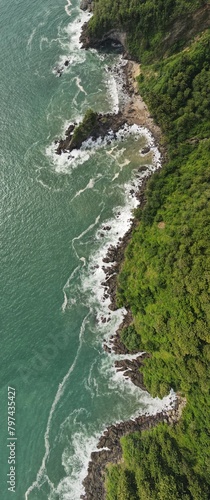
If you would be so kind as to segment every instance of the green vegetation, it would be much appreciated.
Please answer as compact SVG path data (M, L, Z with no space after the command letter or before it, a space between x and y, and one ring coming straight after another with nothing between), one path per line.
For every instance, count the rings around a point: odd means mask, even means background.
M107 500L190 500L193 498L197 500L209 500L209 486L207 482L194 468L194 455L187 455L184 449L183 453L182 442L178 441L174 428L170 428L165 424L160 424L154 429L140 433L134 433L121 440L123 451L123 455L124 461L121 465L109 466L107 472L106 486L107 496Z
M139 335L136 331L135 327L133 324L126 327L124 327L121 332L120 336L121 340L126 347L130 352L135 351L139 352L139 351L143 349L143 344L142 346L141 340Z
M93 131L95 127L97 122L97 118L98 114L90 109L89 108L86 112L82 122L75 128L71 142L71 149L75 148L79 148L84 140L85 140L90 136Z
M179 40L176 44L173 42L172 50L180 49L180 46L184 44L184 38L189 27L189 21L186 16L200 7L208 3L204 0L117 0L94 0L94 15L89 24L89 33L91 37L100 37L111 29L117 28L127 33L128 37L127 41L128 45L128 49L132 56L137 58L144 62L154 60L154 57L159 57L162 51L162 47L165 38L171 31L175 21L180 20L179 30L183 26L182 36L183 40ZM167 50L169 47L170 41L167 39Z
M154 174L148 185L146 196L148 201L143 209L136 211L139 221L126 252L126 258L118 281L118 304L131 308L135 324L122 332L122 340L131 350L139 346L153 355L145 361L143 371L145 385L153 396L166 394L171 387L187 396L187 405L179 424L171 428L163 424L152 430L133 434L122 439L123 453L123 463L108 467L106 481L107 500L182 500L206 500L210 498L210 444L209 433L210 409L210 212L210 34L207 30L194 39L187 49L167 57L158 62L154 53L155 63L142 67L139 79L139 88L152 114L163 130L167 147L169 160L159 173ZM193 8L201 2L183 2L174 2L171 17L178 7ZM141 7L150 5L151 9L158 7L161 2L146 1L137 3ZM122 2L122 9L118 9L118 18L127 4L135 10L136 2ZM165 8L172 3L165 1Z

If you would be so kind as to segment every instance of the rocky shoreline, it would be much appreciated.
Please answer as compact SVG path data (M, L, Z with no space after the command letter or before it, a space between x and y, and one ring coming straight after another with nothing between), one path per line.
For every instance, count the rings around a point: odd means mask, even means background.
M133 232L135 228L138 224L138 220L134 218L130 228L120 241L116 247L110 245L106 256L103 260L105 264L112 264L108 267L104 266L103 268L106 278L102 284L104 287L104 292L106 296L108 295L110 299L110 304L109 306L110 310L117 310L117 280L124 258L124 254ZM125 377L130 378L134 384L143 390L146 390L143 380L143 376L140 370L142 367L145 358L149 357L149 353L139 353L139 356L132 360L126 358L115 362L116 371L122 371ZM127 310L126 316L124 317L123 321L114 335L111 336L108 343L104 341L103 347L106 352L125 355L131 353L121 341L121 330L129 326L133 321L131 310ZM146 185L148 181L148 177L143 180L143 181L136 196L138 197L139 204L142 208L146 201L145 191ZM133 350L131 354L135 354Z
M122 451L120 441L121 437L132 432L145 430L157 425L160 421L173 425L179 420L182 410L186 403L186 401L177 395L176 401L173 409L162 411L154 415L143 415L125 422L110 426L101 437L97 446L98 450L93 452L89 463L87 475L83 482L85 489L85 493L81 498L84 500L101 500L105 499L105 488L104 484L105 476L105 469L108 463L118 463L122 458ZM135 124L146 127L153 135L161 153L162 159L162 165L166 160L166 149L163 144L161 130L154 122L145 103L138 92L136 78L140 71L140 65L130 60L123 66L124 82L123 86L127 96L123 109L120 111L122 123L127 123L129 126ZM124 376L129 379L137 386L146 391L141 370L145 358L151 356L147 353L140 353L132 359L126 359L126 355L131 354L121 340L121 332L123 328L129 326L132 322L132 315L129 309L122 323L116 333L110 338L108 343L104 341L104 350L109 353L121 354L125 355L124 359L115 362L115 367L117 371L122 371ZM129 230L119 242L117 247L110 246L104 261L104 265L105 279L103 283L105 297L109 296L111 301L109 308L112 310L117 310L116 296L117 292L117 280L124 258L124 252L131 238L133 231L139 222L134 218L131 226ZM142 208L146 202L146 187L149 176L142 180L137 194L136 195ZM89 42L86 38L86 26L84 26L81 39L85 48L89 47Z
M132 432L148 430L155 426L160 422L173 425L179 420L182 410L186 403L185 399L181 399L178 395L176 401L174 408L170 410L160 412L155 415L143 415L138 417L134 420L130 419L129 421L123 422L110 426L101 437L97 446L98 451L92 452L88 468L88 474L83 483L85 488L85 494L80 497L84 500L105 500L105 488L104 483L105 469L108 463L119 463L122 459L122 450L120 442L121 437L126 435Z
M151 133L161 153L162 159L162 164L166 159L166 149L161 130L154 122L145 103L139 93L136 78L140 72L140 65L135 62L130 60L120 66L115 67L113 70L109 69L115 76L119 78L122 83L122 91L124 95L124 101L118 113L108 113L106 114L96 113L96 120L94 126L91 130L88 130L85 138L75 144L74 139L74 133L78 126L78 123L71 123L65 133L65 137L55 141L56 147L56 152L59 156L63 153L70 152L74 149L79 149L81 146L83 141L89 139L96 140L100 137L104 138L112 130L112 135L111 139L116 139L116 132L126 124L130 126L135 124L147 128ZM149 150L142 150L142 154L146 154Z
M154 415L143 415L118 424L109 426L101 437L97 446L98 451L92 452L86 477L83 482L85 493L81 498L85 500L105 500L105 492L104 479L106 465L111 462L118 463L122 458L122 451L119 438L129 433L149 429L161 422L175 424L180 417L182 409L186 401L177 395L174 408L162 411ZM140 72L140 65L133 61L129 60L121 67L123 82L123 88L126 98L122 107L118 113L105 115L97 114L95 125L85 140L90 139L95 140L99 137L105 137L111 128L113 132L113 139L121 127L126 124L131 125L136 124L149 129L158 145L162 158L162 165L166 159L166 149L163 145L161 129L154 123L146 105L138 92L136 78ZM146 390L141 369L145 359L149 357L149 353L138 353L131 359L126 359L126 355L130 353L121 340L121 329L132 324L132 315L129 309L117 332L103 345L105 352L125 355L124 359L115 362L116 371L121 371L125 377L130 379L134 384L143 390ZM105 297L110 296L110 310L117 310L116 296L117 290L117 278L124 259L124 252L131 238L133 232L139 221L134 218L129 230L119 242L116 247L110 246L104 261L105 279L103 283ZM70 124L65 138L57 142L57 154L71 151L75 145L72 140L77 124ZM146 186L149 175L142 180L137 194L135 194L142 208L146 202ZM89 48L89 42L86 36L88 26L84 25L80 41L83 43L83 48ZM82 0L80 8L92 11L93 4L91 0ZM123 33L117 38L113 33L113 37L124 44ZM150 149L142 150L142 154L146 154Z
M98 451L92 452L88 468L88 472L86 477L83 482L85 489L85 493L81 498L84 500L105 500L105 488L104 484L105 476L105 469L108 463L118 463L122 458L122 451L120 441L121 437L132 432L146 430L162 422L173 425L179 420L182 410L186 403L186 400L177 395L173 409L164 410L154 415L142 415L124 422L109 426L105 432L101 437L97 446ZM122 342L120 334L123 328L132 324L132 315L129 309L122 323L115 334L110 338L108 344L105 340L103 345L105 352L125 355L124 359L115 361L115 367L117 371L121 371L125 377L130 379L134 384L143 390L146 390L141 369L145 359L150 356L148 353L136 353L135 359L126 358L126 354L131 354ZM159 128L154 124L146 106L137 92L135 87L134 72L136 72L136 63L129 61L125 66L126 88L128 99L124 108L121 113L121 119L130 125L135 123L147 127L154 134L156 142L160 140L161 132ZM112 311L117 309L117 278L124 259L124 252L131 238L133 232L139 221L134 218L130 228L115 248L112 244L108 250L106 257L103 258L104 264L105 279L102 284L104 287L104 295L110 297L110 303L109 307ZM137 193L135 194L142 208L146 202L146 186L150 175L142 180ZM164 147L161 149L162 157L162 165L166 158L166 151ZM149 151L145 150L145 154Z

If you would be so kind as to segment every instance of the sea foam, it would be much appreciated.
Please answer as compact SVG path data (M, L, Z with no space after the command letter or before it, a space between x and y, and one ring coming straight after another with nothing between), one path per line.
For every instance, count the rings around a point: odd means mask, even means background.
M135 125L130 126L126 125L117 132L117 140L122 140L130 135L144 135L152 152L153 160L146 171L141 174L141 180L134 175L130 182L125 183L123 187L125 195L125 201L124 206L119 206L114 209L112 218L103 222L96 232L95 237L99 242L99 247L91 256L87 271L82 278L82 286L84 291L89 293L89 301L93 304L98 304L98 312L97 317L99 325L102 325L101 319L101 315L107 319L110 312L109 308L110 302L109 298L104 299L104 285L102 284L106 279L106 275L103 267L109 268L113 264L107 263L105 264L103 259L106 257L110 245L115 247L119 244L120 240L131 227L133 217L132 213L133 209L137 207L139 202L137 196L138 191L143 179L149 175L149 173L160 167L161 157L158 148L155 146L153 137L146 128ZM102 227L109 226L109 231L104 231ZM101 245L101 233L103 233L103 242ZM106 138L98 146L106 142ZM119 310L116 315L120 314ZM128 164L126 162L121 165ZM124 314L124 309L121 313Z
M58 37L58 41L64 54L60 54L59 58L56 62L54 67L52 71L56 76L60 76L64 71L66 72L70 70L72 66L84 63L86 56L86 52L81 50L80 51L81 45L80 38L83 24L89 20L92 15L91 13L83 11L77 8L78 7L70 9L70 4L69 0L68 1L68 5L66 5L66 10L68 10L68 15L70 16L74 13L76 13L76 19L72 21L65 27L59 29ZM68 61L68 65L64 65L66 61Z
M152 152L153 158L150 168L150 170L155 171L155 169L159 168L161 164L161 156L159 150L155 145L153 137L149 130L144 127L134 125L130 126L126 124L120 128L115 135L111 129L104 138L100 137L96 140L90 138L83 142L79 150L75 149L70 152L65 150L60 156L56 152L56 146L54 142L49 145L46 149L46 154L54 165L56 173L69 173L78 166L83 164L101 148L106 146L111 143L113 144L113 149L106 154L113 154L115 143L116 145L116 140L123 143L126 138L132 135L135 137L144 136ZM81 117L77 117L76 121L77 123L81 122ZM129 159L121 166L128 164ZM63 126L61 133L62 134L64 128ZM65 125L67 129L67 121Z

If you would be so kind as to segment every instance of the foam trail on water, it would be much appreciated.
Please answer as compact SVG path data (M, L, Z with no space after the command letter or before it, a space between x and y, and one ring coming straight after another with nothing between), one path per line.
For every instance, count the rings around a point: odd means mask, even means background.
M32 41L37 29L37 27L35 27L32 32L28 40L27 45L30 46L31 49L31 45Z
M85 267L86 263L86 261L85 257L79 257L74 245L74 242L79 240L93 228L97 225L100 219L100 215L96 217L95 222L89 225L87 229L86 229L76 237L72 240L72 247L79 261L83 263L83 267ZM80 268L80 266L77 266L71 274L64 286L62 292L63 290L64 299L63 303L61 307L63 313L64 313L69 303L66 291L70 288L70 283L73 279ZM72 300L71 303L74 304L76 300L75 298L72 303Z
M80 235L74 238L73 237L72 243L72 247L78 259L80 260L80 258L75 248L74 243L74 242L79 240L93 228L97 225L100 219L100 215L98 215L95 220L95 222L89 225L88 228L81 233L80 234Z
M71 14L70 8L72 4L70 0L67 0L67 4L65 6L65 10L68 16L72 15Z
M79 270L80 266L77 266L71 274L64 286L62 292L63 290L64 297L64 301L61 307L63 313L64 311L65 313L66 306L67 308L68 300L66 293L66 290L69 288L71 280L73 279L77 271Z
M95 359L90 368L88 377L87 378L84 383L86 389L91 392L91 397L93 398L95 394L99 395L99 388L98 383L95 377L94 378L92 373L95 366L97 362L97 359Z
M44 26L45 23L44 22L40 22L33 30L30 36L29 37L28 42L27 40L27 45L31 51L31 46L32 42L37 30L41 27Z
M86 92L81 84L81 80L77 75L74 80L75 80L77 85L78 89L86 95L87 95L87 92Z
M49 44L49 40L48 37L44 36L42 36L40 40L40 45L39 43L40 51L42 51L42 47L43 43Z
M81 261L83 262L83 268L86 264L86 258L85 257L81 257L80 260Z
M68 301L67 296L65 290L66 289L63 289L64 299L64 301L62 305L62 312L65 312L66 306L67 308Z
M71 202L76 198L79 196L88 189L92 189L94 187L96 180L91 178L87 185L86 184L85 188L81 189L75 194L71 200Z
M75 358L71 366L60 384L59 384L57 392L51 408L44 437L45 448L45 452L40 469L39 470L36 479L28 489L25 494L25 500L28 500L30 494L35 488L39 488L46 480L54 491L54 485L49 479L46 472L46 463L50 452L50 448L49 435L51 426L52 418L58 403L63 394L65 387L66 383L74 369L77 362L82 345L83 338L86 325L88 318L91 313L90 310L83 320L80 330L79 339L79 344Z

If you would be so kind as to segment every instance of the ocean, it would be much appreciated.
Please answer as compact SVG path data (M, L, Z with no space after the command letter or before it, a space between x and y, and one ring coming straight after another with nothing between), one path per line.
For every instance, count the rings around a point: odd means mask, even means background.
M149 172L156 168L158 152L155 148L145 158L139 152L152 139L147 131L135 126L122 129L114 141L111 135L102 141L86 141L79 152L55 155L56 141L63 136L69 123L79 122L88 108L103 112L117 111L123 99L122 82L109 68L122 64L122 56L113 51L107 53L80 49L79 38L82 25L91 16L79 9L79 0L48 0L41 2L1 0L0 77L1 116L0 125L1 190L0 237L1 278L0 421L0 490L2 500L78 500L83 492L82 481L86 474L91 451L96 449L98 438L108 425L141 413L153 413L168 404L170 397L163 400L154 399L133 385L114 370L114 360L119 357L105 353L101 344L113 334L123 318L124 310L110 311L108 298L104 299L102 283L104 279L103 261L110 244L115 244L130 226L133 208L137 207L137 201L130 191L138 186L137 171L141 165L147 165Z

